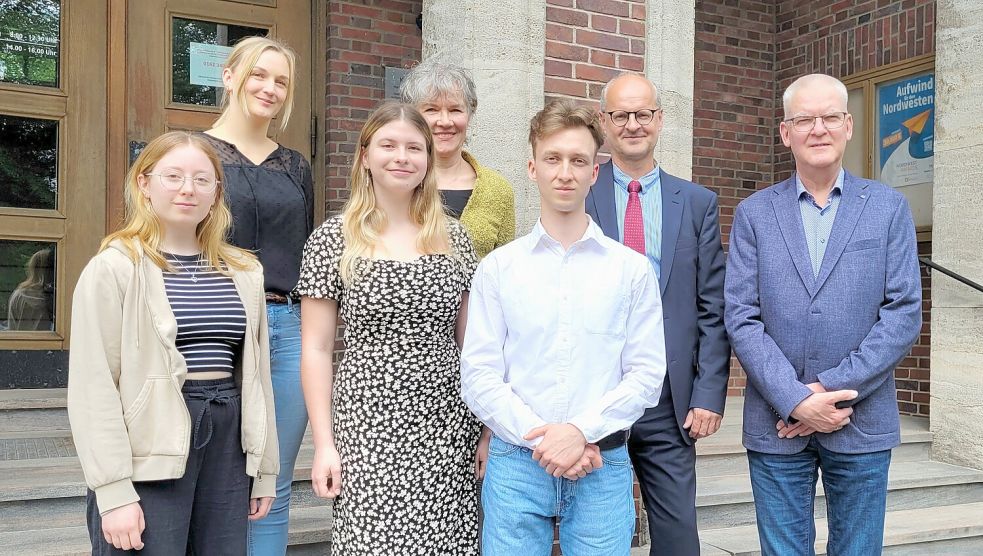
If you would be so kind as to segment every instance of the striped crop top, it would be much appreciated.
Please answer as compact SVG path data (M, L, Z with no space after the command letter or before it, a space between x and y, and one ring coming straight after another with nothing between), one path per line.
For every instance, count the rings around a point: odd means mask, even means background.
M233 372L235 360L245 335L246 317L242 302L231 278L220 273L210 267L196 255L187 256L163 253L175 272L163 272L166 295L177 322L177 334L176 347L185 358L189 373L212 372Z

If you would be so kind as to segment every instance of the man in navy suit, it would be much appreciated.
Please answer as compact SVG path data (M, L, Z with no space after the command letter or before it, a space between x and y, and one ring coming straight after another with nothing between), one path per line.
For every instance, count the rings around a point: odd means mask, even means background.
M655 163L654 152L662 126L663 118L657 87L640 74L626 73L611 80L602 90L600 116L611 161L600 166L598 177L586 201L587 211L607 236L620 241L647 256L658 277L663 303L667 372L659 403L633 425L628 446L646 507L651 538L650 555L699 556L700 550L696 521L695 440L714 434L720 428L728 383L730 350L723 321L723 292L725 260L721 245L716 194L703 187L668 174Z
M735 351L748 376L744 409L743 442L747 449L762 554L786 556L814 554L815 528L813 513L817 471L821 469L829 527L827 550L830 555L875 555L881 552L891 449L901 442L893 369L908 352L921 328L921 284L912 216L904 195L883 184L850 175L841 165L854 122L847 110L847 89L838 79L815 73L796 80L783 94L784 120L779 124L782 141L793 152L796 170L793 177L754 194L738 204L731 233L726 282L726 325Z

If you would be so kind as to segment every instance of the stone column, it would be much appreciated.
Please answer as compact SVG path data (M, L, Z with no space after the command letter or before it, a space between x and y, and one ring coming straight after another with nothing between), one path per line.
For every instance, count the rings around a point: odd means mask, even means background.
M466 147L481 163L502 173L515 189L517 235L523 235L531 229L538 217L539 197L535 184L530 181L526 171L529 155L528 138L528 124L532 116L544 106L545 0L423 0L423 57L438 56L469 69L476 84L478 97L478 110L471 123L470 137Z
M656 158L667 172L689 180L692 174L693 140L694 41L695 37L695 0L676 0L668 3L663 0L646 0L646 29L645 66L647 76L659 87L664 114L664 126L656 152Z
M936 124L933 229L933 260L977 282L983 282L983 257L979 254L983 241L983 162L983 117L979 108L983 103L983 67L978 63L983 55L983 4L975 0L938 0L936 14ZM931 428L934 434L933 455L935 459L983 469L983 307L983 294L936 272L932 279L931 384Z

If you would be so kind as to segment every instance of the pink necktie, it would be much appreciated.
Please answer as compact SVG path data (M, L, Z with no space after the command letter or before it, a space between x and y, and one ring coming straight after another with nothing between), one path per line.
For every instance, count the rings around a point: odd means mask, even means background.
M624 217L624 221L623 244L644 255L646 254L645 244L644 229L639 193L641 189L641 183L636 180L632 180L628 185L629 195Z

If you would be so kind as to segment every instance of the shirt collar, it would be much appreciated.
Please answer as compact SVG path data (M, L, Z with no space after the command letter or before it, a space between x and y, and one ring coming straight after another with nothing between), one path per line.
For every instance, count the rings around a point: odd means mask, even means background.
M538 219L535 225L528 235L530 241L528 246L531 253L541 246L546 247L554 247L562 250L562 244L550 236L543 226L540 219ZM603 248L607 247L604 242L605 237L600 227L593 221L589 215L585 215L588 219L588 226L581 238L575 242L571 247L582 244L587 245L594 245Z
M660 184L660 167L657 163L652 171L638 179L641 185L641 194L645 194L652 189ZM623 172L617 165L612 162L614 182L624 191L628 192L628 183L633 179Z
M839 195L842 195L845 173L843 168L841 168L834 183L830 196L832 196L834 192ZM795 175L795 183L797 196L800 200L803 194L812 196L805 188L797 172Z

